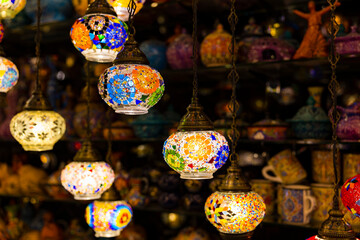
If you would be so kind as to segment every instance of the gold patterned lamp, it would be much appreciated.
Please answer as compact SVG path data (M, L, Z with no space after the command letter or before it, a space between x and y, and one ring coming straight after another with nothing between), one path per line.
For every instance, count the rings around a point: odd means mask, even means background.
M236 118L239 105L236 99L236 87L239 77L235 64L236 59L235 54L235 27L238 20L235 10L235 0L231 0L231 11L228 19L231 26L232 36L230 47L232 58L232 63L231 70L228 77L232 82L232 92L230 110L232 114L231 138L232 144L230 158L231 164L227 171L227 173L219 188L220 190L215 192L208 197L206 201L204 210L207 218L212 225L220 232L220 236L225 240L232 239L251 239L253 233L255 229L262 221L265 215L265 211L266 207L264 201L260 195L252 191L250 186L242 175L241 171L237 166L238 155L236 152L237 142L239 138L239 133L236 127Z
M65 121L63 117L52 109L49 103L41 91L39 76L40 62L40 16L41 18L40 0L37 0L38 7L37 18L36 45L37 68L36 69L36 87L30 98L26 103L23 111L13 117L10 123L10 130L12 135L23 147L25 151L43 151L52 150L54 145L63 135L65 133L66 127Z

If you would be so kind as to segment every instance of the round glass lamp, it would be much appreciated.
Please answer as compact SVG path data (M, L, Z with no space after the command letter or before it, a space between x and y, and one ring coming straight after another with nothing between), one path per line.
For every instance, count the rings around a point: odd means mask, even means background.
M106 69L100 77L98 87L100 95L105 102L114 109L116 113L120 113L128 115L139 115L148 113L148 109L155 105L161 98L165 89L164 81L159 72L148 65L148 61L145 56L138 47L137 44L132 35L130 35L126 43L123 51L119 53L112 67Z
M340 196L343 204L351 213L358 217L360 217L360 184L359 182L360 178L360 174L359 174L347 180L342 187L341 190Z
M0 3L0 18L3 19L9 19L13 18L24 8L26 4L26 0L1 0Z
M229 154L229 146L224 136L215 131L181 131L174 133L165 141L163 149L163 155L166 162L170 167L179 173L183 179L208 179L213 177L213 173L223 166L228 158Z
M95 232L95 237L102 237L109 238L119 236L122 230L131 222L133 213L131 206L126 202L107 197L109 189L108 191L104 193L101 199L89 204L86 208L85 213L85 219L87 223ZM116 190L112 190L110 187L110 190L114 191Z
M64 188L73 195L76 200L91 200L98 199L102 196L100 195L112 186L115 176L114 172L110 165L105 162L101 160L97 152L93 149L91 144L89 141L85 141L80 149L74 157L74 161L65 166L61 173L61 182Z
M17 82L19 77L19 73L17 68L15 64L11 61L4 57L0 56L0 94L4 93L4 94L8 92Z
M173 169L179 173L182 179L209 179L213 178L213 173L224 165L229 156L229 146L224 136L214 130L212 123L203 111L203 107L198 102L197 98L193 98L191 104L188 106L186 115L181 120L179 124L178 131L172 134L165 142L163 148L163 156L167 164Z
M45 151L52 150L55 143L61 139L65 132L66 128L65 120L61 115L54 111L48 110L26 110L19 113L12 118L10 124L10 130L13 137L21 144L25 151Z
M205 213L207 218L210 222L213 225L217 228L219 232L226 234L245 234L253 231L262 221L265 215L266 206L261 196L253 191L247 192L239 192L226 191L222 192L215 192L208 197L205 204Z
M2 42L4 35L4 27L2 23L0 21L0 44Z
M115 10L119 19L120 19L123 21L128 21L129 17L128 7L129 3L132 0L108 0L108 1L110 4ZM135 0L136 8L134 15L135 14L136 14L142 9L143 5L145 2L145 0Z
M85 16L80 18L75 21L70 32L70 36L74 45L85 57L89 61L105 63L106 62L112 62L123 48L128 36L127 31L127 25L117 18L114 9L108 4L106 0L97 0L90 4Z

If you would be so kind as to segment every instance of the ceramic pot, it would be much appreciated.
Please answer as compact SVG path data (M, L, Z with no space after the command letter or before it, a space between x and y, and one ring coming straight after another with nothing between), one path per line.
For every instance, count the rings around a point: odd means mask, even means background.
M355 102L346 108L345 108L338 106L337 107L341 114L341 117L336 130L337 135L340 139L347 140L356 140L360 139L360 102Z
M252 190L260 195L263 199L266 205L266 212L265 217L268 217L274 214L276 201L275 194L275 184L272 182L268 180L260 179L255 179L250 182L250 183L252 187Z
M337 37L335 39L335 44L336 50L339 54L344 55L354 56L360 53L360 34L358 34L356 30L357 26L352 26L351 29L351 33L345 36Z
M162 137L165 133L164 129L168 126L169 122L165 120L163 116L155 110L151 109L148 114L137 117L132 123L132 125L134 129L136 137L141 138L157 138Z
M328 212L331 209L333 201L334 189L333 185L331 184L311 184L311 188L313 195L316 199L316 206L313 213L312 214L311 220L317 222L322 222L326 220L329 217Z
M158 199L158 202L162 207L170 209L173 208L177 207L179 202L179 198L177 194L176 193L172 193L164 192L162 193L161 193Z
M192 68L193 64L192 56L193 52L193 41L191 35L188 34L183 31L183 33L177 36L169 45L166 51L166 54L167 60L169 64L172 69L188 69Z
M166 46L164 42L157 40L149 40L142 42L139 47L141 51L145 54L150 63L149 65L159 71L165 69L167 64L166 59Z
M255 40L249 47L248 55L248 61L252 63L259 62L281 61L282 60L290 60L295 51L295 49L292 45L285 41L280 39L269 37L264 37Z
M360 154L356 153L344 153L343 156L343 180L344 182L348 179L355 176L355 175L360 174Z
M232 59L230 53L229 48L231 41L231 35L225 31L224 32L223 26L219 23L216 30L204 38L204 39L200 46L200 54L202 62L206 67L211 67L222 66L230 64Z
M335 180L334 170L333 165L333 155L332 151L328 150L316 150L311 152L312 162L312 177L315 182L322 183L326 183L330 184L334 182ZM340 159L339 157L337 162L338 166L338 169L340 169Z
M111 136L112 140L122 140L134 138L134 134L135 135L132 127L125 122L120 121L116 121L111 124L111 126L110 130L112 135ZM109 128L104 128L103 133L104 138L107 139L109 138Z
M160 177L160 178L158 182L159 187L163 190L166 191L172 191L178 188L180 184L180 180L177 173L173 171L169 171L171 172L165 173Z
M126 197L127 202L133 207L140 206L145 206L148 204L149 200L148 196L145 195L148 189L149 184L147 179L145 178L131 178L129 181L130 189Z
M320 106L320 99L323 87L308 87L309 95L310 95L307 101L307 105L300 108L294 117L289 121L295 137L302 139L324 139L328 138L331 134L331 124L328 117L325 112Z
M277 120L265 119L264 120L257 122L256 123L252 125L247 127L247 131L248 137L249 139L260 140L281 140L286 139L287 135L287 133L288 125Z
M205 199L199 194L187 194L183 199L184 203L184 207L189 210L194 210L203 208L205 201Z

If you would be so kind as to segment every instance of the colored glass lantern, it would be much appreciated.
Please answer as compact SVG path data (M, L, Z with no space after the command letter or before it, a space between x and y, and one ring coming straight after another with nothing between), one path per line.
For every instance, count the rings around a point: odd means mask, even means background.
M129 17L128 7L129 3L132 0L108 0L108 2L115 10L119 19L120 19L123 21L128 21ZM145 0L135 0L136 7L134 15L135 14L137 14L142 8L145 2Z
M210 195L206 201L205 206L205 214L210 223L216 227L219 232L227 234L241 234L253 231L262 221L265 215L266 206L261 196L253 191L247 192L235 192L229 191L227 192L216 192Z
M17 82L19 77L19 73L17 68L15 64L11 61L6 58L0 56L0 93L5 93L9 91Z
M150 63L149 65L153 68L158 69L156 70L161 70L166 68L166 43L158 40L146 40L139 45L140 49L146 56Z
M9 19L13 18L24 8L26 4L26 0L3 0L1 1L0 2L0 18L3 19Z
M114 181L115 175L113 170L108 163L102 161L96 151L92 147L91 143L87 139L83 144L81 148L74 157L74 161L65 166L61 173L61 182L64 188L73 195L76 200L90 200L99 199L102 193L109 189Z
M360 184L359 182L360 178L360 174L348 179L344 184L341 189L340 197L341 197L342 202L346 209L347 209L353 214L358 217L360 217Z
M124 201L95 201L87 206L85 212L85 218L87 223L95 232L95 237L104 237L109 238L118 236L123 229L131 222L133 213L131 206Z
M193 40L191 36L192 35L187 34L184 30L181 34L176 37L175 38L169 45L166 51L166 54L167 60L169 64L172 69L189 69L193 67L193 62L192 58L193 52Z
M153 69L147 65L139 64L119 64L111 67L105 70L100 79L98 86L100 95L104 101L118 113L122 113L132 115L146 114L149 108L153 106L159 101L163 94L165 87L163 78L157 70Z
M74 45L85 57L88 61L101 62L103 63L108 62L112 62L123 48L128 36L127 33L127 28L126 24L116 17L115 13L113 10L105 0L98 0L91 4L85 16L78 19L74 23L70 32L70 36ZM98 9L93 10L99 2L101 3L105 2L109 8L109 12L103 13Z
M61 115L54 111L48 110L27 110L25 107L25 110L19 113L12 118L10 124L10 130L13 137L21 144L25 151L45 151L52 150L55 143L64 135L66 128L65 120Z
M214 131L180 131L172 134L164 143L163 154L165 160L170 167L179 173L183 179L208 179L213 177L213 173L224 165L229 155L229 146L224 136Z

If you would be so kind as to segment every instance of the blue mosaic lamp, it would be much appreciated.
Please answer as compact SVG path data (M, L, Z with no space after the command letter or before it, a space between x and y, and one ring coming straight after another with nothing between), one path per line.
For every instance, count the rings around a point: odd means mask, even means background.
M1 46L0 47L0 106L5 106L6 97L6 93L17 83L19 77L19 73L17 68L15 64L3 56L5 55Z
M127 29L127 25L118 18L117 17L116 13L106 0L97 0L90 4L86 12L85 16L78 19L74 23L70 32L70 36L74 45L85 57L89 61L104 63L113 61L119 52L123 50L124 44L128 38Z

